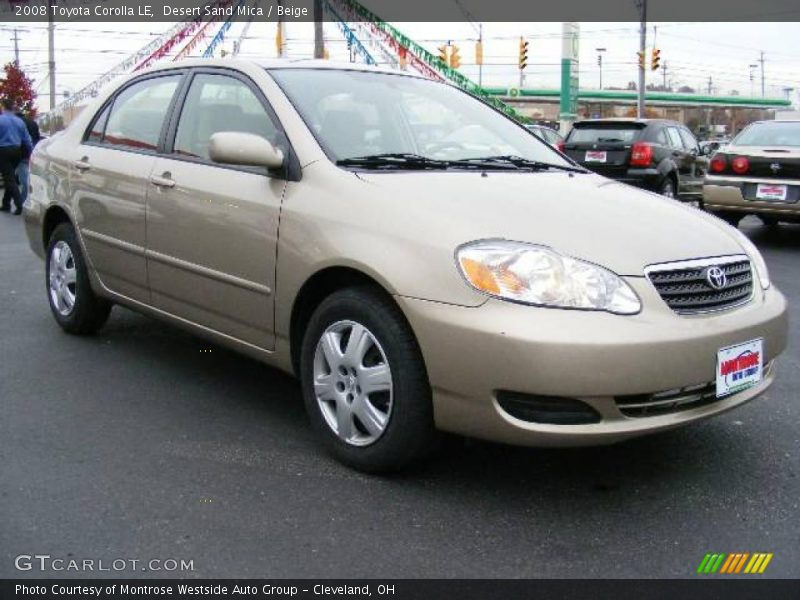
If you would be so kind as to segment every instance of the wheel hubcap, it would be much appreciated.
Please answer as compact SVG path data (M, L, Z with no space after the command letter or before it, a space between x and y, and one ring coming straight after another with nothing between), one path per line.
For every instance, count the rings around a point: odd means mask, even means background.
M662 190L662 195L669 198L674 198L674 194L672 186L669 184L665 184Z
M60 315L67 316L73 311L76 300L76 267L74 257L68 244L60 240L52 249L49 262L49 292L52 305Z
M318 405L327 424L338 437L350 445L367 446L378 440L385 431L390 419L393 403L393 391L391 369L385 353L375 336L364 325L351 321L339 321L329 326L322 335L316 347L313 366L314 392Z

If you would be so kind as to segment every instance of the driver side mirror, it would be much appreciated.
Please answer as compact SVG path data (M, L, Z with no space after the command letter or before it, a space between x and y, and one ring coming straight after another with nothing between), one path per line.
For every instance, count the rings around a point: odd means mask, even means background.
M248 166L263 166L271 170L278 169L284 164L284 153L263 137L253 134L241 132L218 132L211 136L209 144L209 156L215 163Z

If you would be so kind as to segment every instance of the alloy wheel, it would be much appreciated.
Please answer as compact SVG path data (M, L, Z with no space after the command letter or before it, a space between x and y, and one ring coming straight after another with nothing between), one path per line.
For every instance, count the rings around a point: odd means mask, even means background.
M391 417L393 402L393 389L391 368L385 353L377 339L367 328L356 322L347 320L333 323L323 332L316 346L313 365L314 393L320 410L328 426L342 441L355 446L367 446L377 441L384 433Z
M76 300L76 281L77 277L75 260L71 249L68 244L60 240L51 250L49 265L49 291L52 304L61 316L68 316L73 311Z

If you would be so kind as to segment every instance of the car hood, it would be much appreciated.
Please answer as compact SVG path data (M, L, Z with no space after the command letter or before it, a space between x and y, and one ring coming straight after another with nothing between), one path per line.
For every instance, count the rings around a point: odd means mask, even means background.
M361 179L380 188L380 194L370 194L392 204L388 214L400 206L418 216L420 228L416 235L438 236L440 243L455 248L464 243L478 239L499 238L545 245L565 254L599 264L627 276L643 276L645 266L657 263L744 253L732 229L720 220L689 206L597 175L559 172L519 173L479 172L382 173L359 172Z

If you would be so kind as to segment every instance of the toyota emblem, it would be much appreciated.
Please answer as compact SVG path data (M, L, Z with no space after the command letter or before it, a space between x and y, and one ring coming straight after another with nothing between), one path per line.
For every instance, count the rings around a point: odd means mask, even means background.
M780 163L775 162L770 165L770 168L774 174L776 174L781 170L781 166Z
M716 290L721 290L725 288L727 284L727 277L723 269L715 266L707 269L705 277L710 287Z

